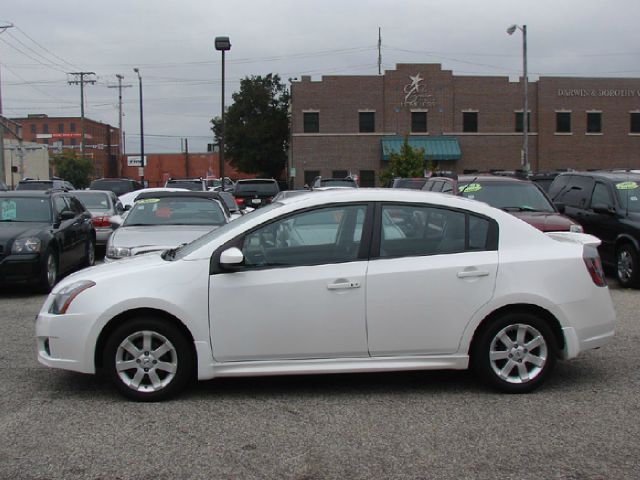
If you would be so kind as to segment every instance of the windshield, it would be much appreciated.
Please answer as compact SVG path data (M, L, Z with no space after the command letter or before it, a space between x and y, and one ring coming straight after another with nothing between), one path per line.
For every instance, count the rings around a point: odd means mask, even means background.
M202 181L198 180L169 180L166 185L166 187L175 188L182 188L187 189L193 191L203 191Z
M108 195L103 193L97 193L89 191L85 191L81 192L74 192L74 196L80 199L81 202L90 210L108 210L110 207Z
M334 187L332 186L341 187L356 187L356 182L352 179L321 179L320 182L321 187Z
M52 216L50 202L48 198L12 197L4 197L0 199L0 221L5 222L41 222L51 223Z
M276 202L263 207L248 215L245 215L236 220L206 234L196 239L190 243L179 248L175 255L175 259L179 259L186 256L219 237L226 234L229 230L238 228L242 229L243 225L248 222L251 222L259 216L267 213L273 209L281 207L284 204Z
M640 185L634 181L627 181L623 182L619 182L615 184L616 190L616 194L623 209L630 212L640 213Z
M481 201L486 203L494 207L509 211L535 211L551 213L555 212L554 206L534 184L523 182L476 181L470 184L459 184L460 196Z
M203 198L177 197L149 198L137 201L129 212L122 226L145 226L168 225L221 225L227 223L221 206L217 201Z
M268 181L260 182L262 181L252 181L248 182L237 182L235 188L235 194L242 193L259 193L264 194L275 195L279 190L278 186L276 182Z

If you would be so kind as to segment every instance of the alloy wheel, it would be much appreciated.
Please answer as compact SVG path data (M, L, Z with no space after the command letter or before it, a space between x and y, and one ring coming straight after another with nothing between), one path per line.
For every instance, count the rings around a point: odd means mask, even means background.
M522 384L532 381L541 374L548 359L549 349L543 335L533 326L526 324L513 324L501 329L493 338L490 344L489 358L491 367L495 374L502 380L511 384Z
M632 279L634 272L634 260L631 253L628 249L624 248L618 253L617 264L617 269L618 279L623 283L628 283Z

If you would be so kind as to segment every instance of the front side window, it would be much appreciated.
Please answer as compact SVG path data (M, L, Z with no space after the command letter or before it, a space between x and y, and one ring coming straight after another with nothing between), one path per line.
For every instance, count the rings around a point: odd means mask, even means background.
M489 248L489 220L475 215L443 208L420 205L384 205L382 209L381 226L380 257L418 256L457 253L472 250L483 250Z
M478 132L478 112L463 112L463 132Z
M244 256L244 266L249 267L273 267L329 264L354 261L358 258L366 209L365 205L346 205L348 206L329 207L298 213L268 224L246 235L243 240L241 249Z
M602 114L599 112L587 112L587 127L586 129L587 133L602 133Z
M571 112L556 112L556 133L571 133Z
M303 112L303 133L319 133L319 112Z
M368 133L375 132L375 112L359 112L359 132L364 133Z

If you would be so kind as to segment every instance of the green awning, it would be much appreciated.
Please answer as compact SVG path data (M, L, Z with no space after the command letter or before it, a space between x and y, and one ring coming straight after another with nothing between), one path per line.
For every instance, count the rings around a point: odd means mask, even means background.
M451 160L458 160L462 157L460 147L456 137L422 137L414 136L408 138L409 145L413 148L422 148L424 151L424 156L425 160L430 159L434 161ZM382 160L389 161L389 153L399 153L404 140L402 137L383 137L381 140L382 154Z

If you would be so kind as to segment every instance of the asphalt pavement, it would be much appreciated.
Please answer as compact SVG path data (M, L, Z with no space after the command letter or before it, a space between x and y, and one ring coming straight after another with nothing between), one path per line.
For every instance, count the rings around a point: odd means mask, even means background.
M558 364L555 373L542 389L527 395L503 395L487 389L466 372L427 372L231 379L200 382L173 401L156 404L140 404L124 400L101 378L40 367L35 354L34 319L45 297L16 291L0 294L0 479L422 479L640 479L640 376L638 349L640 342L640 291L613 289L612 293L620 324L613 344Z

